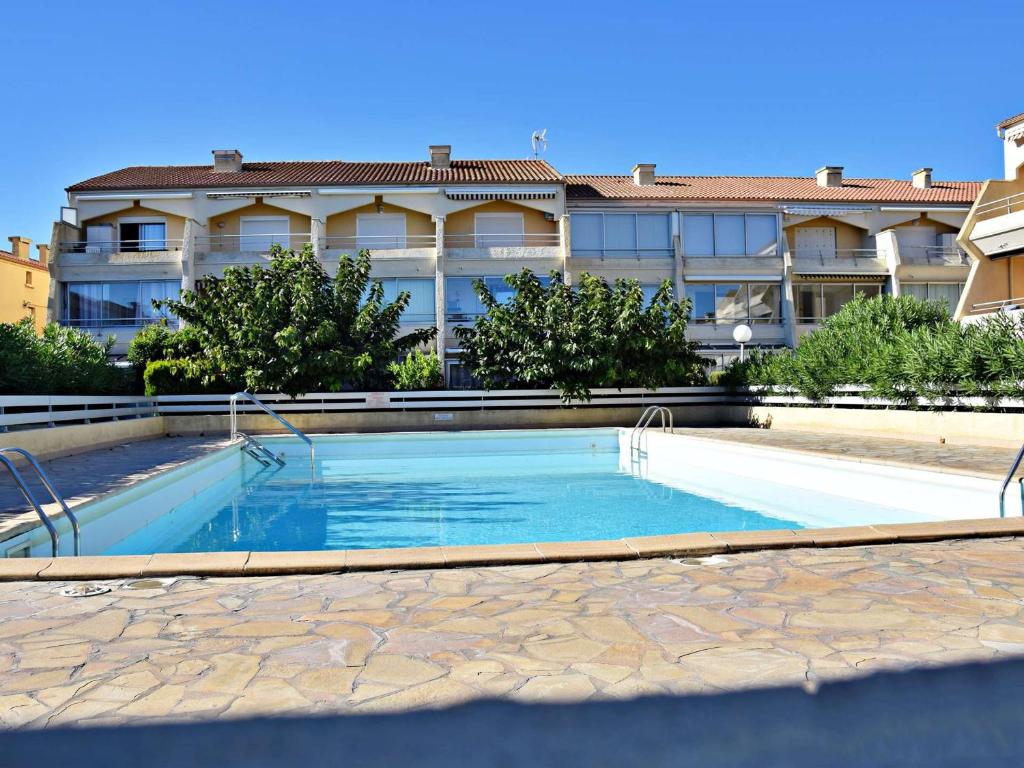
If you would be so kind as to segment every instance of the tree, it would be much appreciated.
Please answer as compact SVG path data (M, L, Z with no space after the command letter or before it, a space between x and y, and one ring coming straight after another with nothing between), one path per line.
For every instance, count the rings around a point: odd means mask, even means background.
M686 340L685 331L690 308L690 300L674 301L670 282L665 280L647 305L637 280L617 280L612 285L602 278L583 273L576 288L564 284L559 273L552 272L547 286L528 268L505 277L506 283L516 291L511 299L503 303L480 280L473 284L485 310L472 327L459 327L454 330L462 345L462 360L487 389L521 385L559 388L564 400L589 400L592 387L657 387L705 382L708 362L698 356L695 344Z
M337 276L332 280L308 244L298 253L274 245L269 266L229 267L222 279L206 278L198 291L184 291L179 299L156 302L187 322L190 336L200 354L188 360L203 370L204 379L221 374L231 386L260 391L278 391L294 396L311 391L386 388L390 382L389 364L412 349L431 341L437 329L423 329L398 337L401 317L411 298L403 290L394 301L385 304L382 282L370 279L370 256L364 249L355 259L345 255L340 258Z

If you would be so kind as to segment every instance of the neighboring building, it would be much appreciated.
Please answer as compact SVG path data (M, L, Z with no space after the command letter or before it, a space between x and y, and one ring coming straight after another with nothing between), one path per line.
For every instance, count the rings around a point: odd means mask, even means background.
M48 245L38 245L38 259L30 258L31 240L18 236L11 236L11 251L0 250L0 322L16 322L32 317L37 333L41 333L46 323L49 285L48 258Z
M206 275L221 275L226 265L264 262L272 242L298 247L308 242L331 269L340 253L370 248L375 276L383 279L388 296L407 289L413 297L405 318L408 325L436 325L450 381L458 382L456 325L471 321L481 310L471 285L477 277L502 290L502 276L527 266L542 275L557 269L570 284L580 272L639 279L649 293L666 278L696 306L691 335L722 363L736 353L731 333L736 323L751 323L758 346L788 346L858 292L910 293L956 303L969 268L954 239L981 184L933 180L928 168L906 180L844 179L841 167L825 167L812 177L702 177L658 176L654 165L637 165L631 176L563 176L542 160L452 160L450 146L433 146L423 162L244 162L238 150L215 151L213 166L129 167L70 186L67 191L74 222L57 224L51 315L59 321L118 337L117 353L123 353L138 327L161 319L149 300L174 294Z
M996 311L1019 313L1024 307L1024 112L999 123L995 128L1004 148L1004 179L985 181L958 239L959 245L973 257L969 280L956 314L958 318L969 322Z

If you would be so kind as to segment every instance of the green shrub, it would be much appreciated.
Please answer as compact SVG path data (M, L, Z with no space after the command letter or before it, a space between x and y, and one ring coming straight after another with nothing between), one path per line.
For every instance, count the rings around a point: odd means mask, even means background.
M0 394L80 394L84 395L125 394L131 390L131 372L116 367L108 358L114 339L109 336L104 343L98 343L87 331L51 324L46 326L41 336L36 335L31 320L24 320L18 323L0 323Z
M425 353L419 349L411 351L401 362L393 362L388 366L393 378L393 385L396 390L403 391L441 389L444 385L443 369L436 352Z
M155 360L146 365L143 377L145 395L150 397L160 395L197 394L215 394L229 392L233 389L223 377L200 365L188 360Z

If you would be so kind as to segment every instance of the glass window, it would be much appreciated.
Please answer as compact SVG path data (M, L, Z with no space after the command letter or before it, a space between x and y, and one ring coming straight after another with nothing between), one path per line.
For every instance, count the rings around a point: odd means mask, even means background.
M777 254L777 227L775 215L751 214L746 216L746 254L770 256Z
M645 306L650 306L656 293L660 287L660 283L654 284L641 284L641 289L643 293L644 303Z
M795 301L798 322L813 322L822 317L821 284L798 284L794 286L796 293Z
M923 301L928 299L928 283L902 283L899 288L903 294L909 296L919 299Z
M151 301L177 297L180 293L180 281L125 281L105 283L64 283L62 288L63 308L63 323L78 327L128 326L144 325L171 316L168 310L154 308Z
M162 222L119 222L119 228L120 250L124 252L137 252L155 250L166 250L166 224Z
M579 256L602 256L604 247L603 218L602 214L581 214L573 213L571 217L571 230L572 254Z
M693 301L692 317L695 322L712 322L715 318L715 284L687 283L685 287L686 294Z
M636 214L606 214L604 218L605 224L605 251L611 256L635 255L637 249Z
M836 313L844 304L852 299L854 293L852 284L840 284L826 283L821 285L822 291L822 305L823 313L822 317L827 317Z
M877 283L870 283L868 284L856 284L854 287L854 293L863 294L867 299L881 295L881 284Z
M638 214L636 218L638 256L669 256L673 255L671 240L671 230L670 219L667 214Z
M714 256L714 223L713 216L709 214L685 214L683 225L683 246L685 254L691 256Z
M747 318L746 286L739 284L716 284L715 297L715 318L721 322L739 322Z
M754 323L781 323L780 300L780 287L778 283L769 283L767 284L752 284L748 285L749 293L749 320Z
M436 320L435 287L434 279L412 278L401 278L396 280L397 286L397 292L406 291L410 293L410 301L402 320L409 322L423 322L432 323Z
M453 321L464 321L476 316L483 310L472 284L475 278L461 277L448 277L446 281L446 311L447 319Z
M716 214L714 218L715 250L716 255L727 256L742 255L746 253L744 222L744 215Z

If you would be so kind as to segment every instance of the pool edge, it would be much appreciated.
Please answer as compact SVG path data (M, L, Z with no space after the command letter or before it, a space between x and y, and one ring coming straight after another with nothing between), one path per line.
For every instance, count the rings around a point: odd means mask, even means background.
M524 544L323 551L265 552L238 552L0 559L0 581L69 581L184 576L253 577L378 571L510 566L595 561L622 561L669 557L700 557L710 555L785 548L826 548L1024 535L1024 517L986 518L809 529L672 534L598 541L548 542Z

